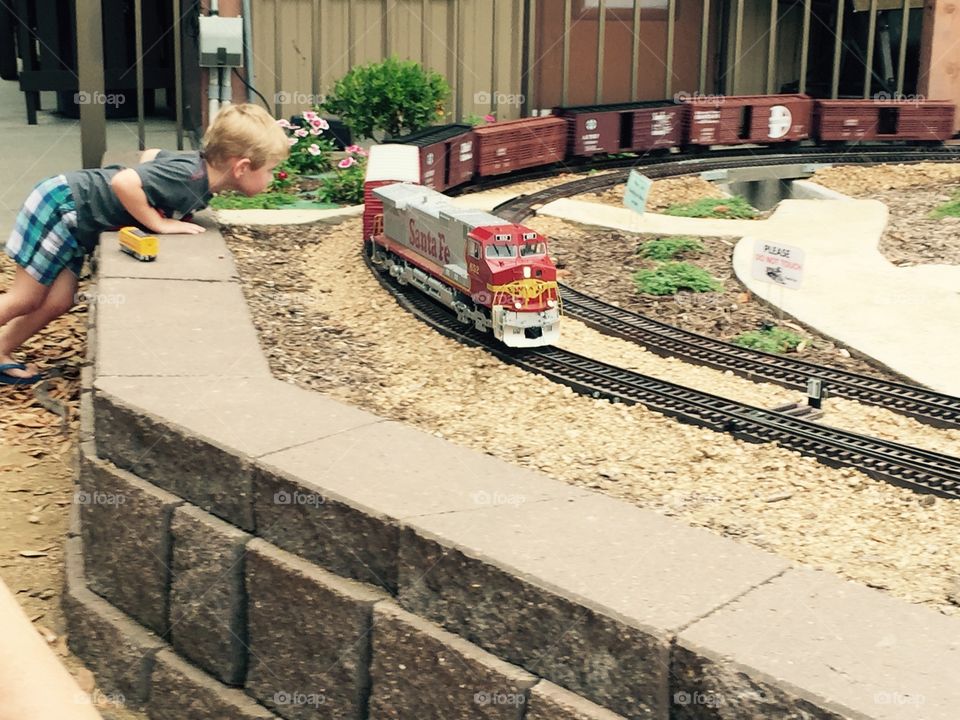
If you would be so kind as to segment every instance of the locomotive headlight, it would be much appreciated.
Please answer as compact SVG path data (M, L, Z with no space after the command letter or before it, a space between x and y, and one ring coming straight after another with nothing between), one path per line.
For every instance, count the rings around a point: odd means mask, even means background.
M526 278L530 278L531 276L531 269L529 266L525 266L524 268L523 266L523 277Z
M550 298L547 302L548 307L552 308L556 307L557 304L555 300L551 299Z
M516 309L521 309L522 307L522 303L519 301L515 301L514 305Z

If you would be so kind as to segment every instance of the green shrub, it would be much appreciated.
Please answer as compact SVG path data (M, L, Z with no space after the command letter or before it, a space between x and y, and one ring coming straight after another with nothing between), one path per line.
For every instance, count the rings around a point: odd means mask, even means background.
M682 255L703 252L704 246L698 239L688 236L658 238L644 243L639 252L644 257L659 261L670 260Z
M654 295L672 295L683 289L695 292L714 292L722 289L722 284L703 269L684 262L671 262L662 263L653 269L637 271L634 275L634 281L639 292Z
M757 215L757 211L741 196L737 196L730 198L706 198L687 204L681 204L672 206L665 211L667 215L701 218L752 219Z
M227 192L216 195L210 202L210 207L217 209L274 209L293 204L299 200L296 196L281 192L266 192L250 197L232 192Z
M939 206L929 213L930 218L939 220L945 217L960 217L960 195L956 195L953 199Z
M760 330L747 332L740 335L733 339L732 343L742 347L780 354L792 351L803 341L803 337L793 332L777 327L769 327Z
M392 57L380 63L374 63L353 68L335 84L322 106L328 112L338 115L349 127L356 137L371 138L376 130L384 131L391 137L421 129L437 121L443 114L443 102L450 93L450 87L440 74L426 70L417 63Z

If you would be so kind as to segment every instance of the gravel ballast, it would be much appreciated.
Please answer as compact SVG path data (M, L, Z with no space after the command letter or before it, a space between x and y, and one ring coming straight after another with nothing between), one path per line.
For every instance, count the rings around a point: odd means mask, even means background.
M360 259L360 221L352 220L335 227L261 228L235 227L226 236L237 258L250 308L274 373L281 379L311 388L464 445L584 487L593 488L769 550L816 568L826 569L948 614L960 614L960 539L955 530L960 519L960 505L887 485L848 469L833 469L773 445L750 445L721 434L682 424L641 407L627 407L578 396L568 389L499 362L480 350L467 348L432 331L399 307ZM799 397L787 389L754 383L719 372L653 356L632 345L601 336L573 322L565 322L563 344L570 349L679 382L767 407ZM858 424L858 430L957 453L960 448L958 433L932 429L882 410L833 399L827 406L829 424Z

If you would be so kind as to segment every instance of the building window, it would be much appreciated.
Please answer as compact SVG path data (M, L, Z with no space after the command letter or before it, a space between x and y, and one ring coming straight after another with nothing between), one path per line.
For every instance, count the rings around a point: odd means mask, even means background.
M642 11L641 20L665 20L669 9L669 0L606 0L606 15L608 19L632 20L634 6L638 1ZM579 8L580 16L584 18L596 18L599 12L599 6L600 0L579 0Z

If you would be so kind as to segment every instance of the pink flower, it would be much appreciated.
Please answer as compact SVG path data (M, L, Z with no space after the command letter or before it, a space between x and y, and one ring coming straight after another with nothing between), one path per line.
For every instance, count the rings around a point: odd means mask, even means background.
M304 119L312 123L312 121L318 117L316 112L310 111L303 111L302 115Z
M316 156L321 155L322 151L316 143L309 145L308 151L311 155Z
M282 119L276 120L276 124L285 129L289 129L293 127L286 119L280 118Z
M296 145L298 142L298 138L294 137L289 137L288 140L290 146Z
M363 153L363 149L358 145L353 144L345 148L345 152L357 154Z
M340 169L347 169L354 165L357 162L351 157L346 157L337 164Z
M313 129L317 129L322 130L324 121L321 119L316 117L308 121Z
M307 130L303 128L298 128L294 133L297 137L301 137L299 138L305 137L309 134Z
M321 129L326 130L330 128L329 124L326 120L322 118L318 118L318 125Z
M313 128L309 131L311 135L315 136L319 135L323 133L323 130L320 128Z
M484 118L485 122L489 123L493 123L497 121L496 120L495 116L491 114L488 114L484 116Z

